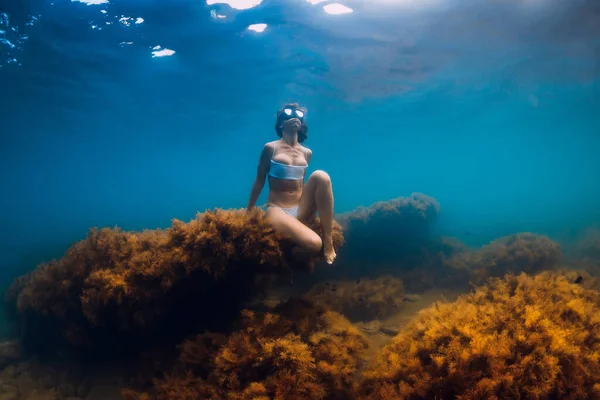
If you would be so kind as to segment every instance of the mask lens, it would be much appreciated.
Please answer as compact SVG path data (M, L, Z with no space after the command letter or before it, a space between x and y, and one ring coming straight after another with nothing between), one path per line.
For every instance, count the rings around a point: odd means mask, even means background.
M296 110L296 114L298 118L303 118L304 116L304 112L300 110Z
M283 110L284 112L287 116L291 116L292 114L292 110L288 108L287 108Z

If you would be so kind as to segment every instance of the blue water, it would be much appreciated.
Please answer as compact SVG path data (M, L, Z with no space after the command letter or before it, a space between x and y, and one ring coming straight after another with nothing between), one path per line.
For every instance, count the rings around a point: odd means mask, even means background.
M225 4L207 5L205 1L116 1L97 5L61 0L4 2L0 6L0 188L0 263L2 283L61 253L94 226L117 226L135 230L168 226L172 218L188 220L205 208L246 206L262 144L275 138L274 113L284 102L297 101L308 108L309 139L305 144L313 150L311 170L324 169L332 175L337 212L420 191L441 202L440 231L478 246L505 234L524 231L547 233L558 239L571 237L578 230L600 222L600 3L596 0L510 0L478 2L449 0L399 1L342 1L355 12L331 16L322 9L329 1L314 5L302 0L267 1L248 10L234 10ZM249 24L267 23L263 33L247 30ZM153 57L153 50L174 50L171 56Z

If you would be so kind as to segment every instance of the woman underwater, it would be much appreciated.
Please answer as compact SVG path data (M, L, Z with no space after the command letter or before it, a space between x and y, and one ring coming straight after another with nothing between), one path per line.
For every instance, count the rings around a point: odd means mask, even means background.
M306 110L295 104L288 104L278 111L275 130L280 139L266 143L260 156L257 172L248 203L248 210L253 208L264 186L268 174L269 192L265 216L270 222L275 230L288 237L299 246L299 251L317 256L321 251L327 263L332 264L336 257L332 239L333 208L334 202L331 180L328 174L321 170L313 171L305 185L304 181L307 168L312 156L312 151L301 144L307 139L307 127L305 121ZM323 239L305 224L314 218L318 212L323 233Z

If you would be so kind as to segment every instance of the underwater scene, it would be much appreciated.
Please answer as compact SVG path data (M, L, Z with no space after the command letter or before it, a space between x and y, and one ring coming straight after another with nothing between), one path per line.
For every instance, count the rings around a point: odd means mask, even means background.
M600 1L591 0L25 0L0 3L0 284L3 296L0 312L0 400L351 400L600 399Z

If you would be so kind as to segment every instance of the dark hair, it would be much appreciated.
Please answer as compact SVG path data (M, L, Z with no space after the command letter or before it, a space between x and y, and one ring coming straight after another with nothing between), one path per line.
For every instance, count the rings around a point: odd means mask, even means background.
M306 109L300 106L296 103L291 103L283 106L277 113L277 117L275 125L275 130L278 136L282 138L282 126L281 128L283 110L290 107L298 109L304 111L306 116ZM305 141L308 137L307 132L308 132L308 128L305 121L301 121L301 126L298 131L298 142L301 143Z

